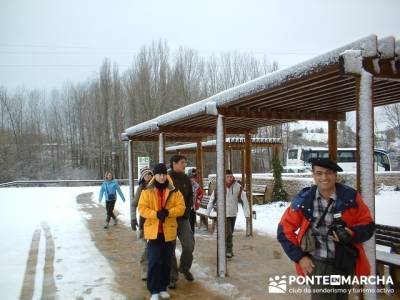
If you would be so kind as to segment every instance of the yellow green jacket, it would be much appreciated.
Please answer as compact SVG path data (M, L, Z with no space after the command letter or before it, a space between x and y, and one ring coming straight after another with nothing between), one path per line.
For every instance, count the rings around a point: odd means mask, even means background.
M154 184L155 178L153 178L142 192L139 201L138 207L140 215L145 218L144 229L144 238L147 240L152 240L157 239L158 231L158 225L160 221L157 217L157 211L161 209L158 206L158 201L157 190ZM176 218L182 216L185 211L185 204L183 196L179 190L176 190L172 183L172 179L168 176L168 180L169 184L167 188L167 198L165 208L170 212L163 225L163 231L166 242L176 240L177 232L177 222Z

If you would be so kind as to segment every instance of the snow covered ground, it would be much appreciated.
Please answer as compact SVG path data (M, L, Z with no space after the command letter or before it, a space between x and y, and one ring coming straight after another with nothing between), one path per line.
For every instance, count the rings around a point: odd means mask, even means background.
M83 218L89 218L79 210L79 204L75 201L78 195L84 193L93 193L92 200L97 203L99 190L99 186L93 187L4 188L0 189L0 198L3 215L0 222L0 232L2 236L0 262L0 288L3 299L14 299L19 297L26 269L27 259L35 229L43 228L42 221L46 220L55 239L55 245L57 249L55 253L54 275L62 274L66 277L71 277L74 281L57 281L58 295L68 298L87 287L93 288L92 297L107 295L111 298L118 299L118 295L114 295L110 288L111 282L93 283L93 273L111 274L108 278L112 277L112 270L107 261L96 248L85 225L81 222ZM391 187L382 188L376 198L376 222L382 224L400 226L400 191L394 191ZM252 206L257 213L257 218L253 221L255 232L275 237L277 225L288 204L280 202L269 204ZM124 203L118 199L116 208L119 212L119 218L123 224L130 227L130 210L129 201ZM46 240L43 233L39 246L37 271L44 269L44 252ZM245 220L240 207L236 229L245 230ZM43 275L37 274L34 285L42 286ZM128 186L123 186L122 190L127 200L129 199L129 190ZM77 260L86 259L96 263L82 264ZM40 298L40 293L35 288L34 299ZM80 249L85 249L85 253L81 253ZM75 246L79 243L79 249ZM62 262L58 259L62 257Z
M119 295L115 295L110 289L113 273L107 261L96 248L86 227L82 221L82 217L88 217L80 213L76 198L79 194L93 192L98 198L99 187L32 187L28 188L0 188L0 198L2 210L2 217L0 221L1 248L0 263L0 287L2 299L18 299L24 280L24 274L27 267L28 254L31 248L31 244L35 230L43 230L40 239L36 270L35 284L38 288L34 289L33 299L39 299L41 295L41 288L44 277L43 270L45 262L46 240L43 229L42 220L46 221L52 235L55 248L54 267L54 277L61 273L66 280L57 281L58 294L61 299L70 299L80 295L76 293L92 287L91 297L95 298L100 297L119 299ZM94 274L104 274L106 279L101 284L94 282ZM90 263L82 264L83 259ZM127 187L124 194L128 195Z

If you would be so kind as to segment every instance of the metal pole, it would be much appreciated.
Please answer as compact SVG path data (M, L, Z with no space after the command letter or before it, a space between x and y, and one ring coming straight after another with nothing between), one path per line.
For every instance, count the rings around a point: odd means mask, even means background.
M226 191L225 184L225 123L224 116L218 114L217 121L216 151L217 157L217 180L216 184L217 198L217 243L217 275L220 277L226 277L227 273L226 266L226 233L225 228L226 224L225 211L226 206L225 205L225 196Z

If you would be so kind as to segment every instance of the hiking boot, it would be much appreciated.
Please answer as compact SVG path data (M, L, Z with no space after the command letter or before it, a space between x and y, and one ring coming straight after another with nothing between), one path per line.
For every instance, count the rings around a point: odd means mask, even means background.
M118 223L118 221L115 217L113 225L116 226Z
M186 271L188 272L183 272L183 274L186 280L190 282L191 282L195 279L194 278L190 271Z
M109 222L105 222L104 227L102 228L107 229L109 226Z
M161 291L160 294L161 299L170 299L170 294L166 291Z
M177 283L176 281L171 281L169 285L168 286L169 289L176 289Z

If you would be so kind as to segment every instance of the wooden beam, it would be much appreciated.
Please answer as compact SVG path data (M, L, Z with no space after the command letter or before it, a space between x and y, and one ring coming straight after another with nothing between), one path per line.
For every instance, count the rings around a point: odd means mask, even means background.
M171 133L185 133L190 134L188 133L196 134L200 137L204 137L208 135L205 134L211 135L215 135L215 133L216 127L189 127L185 126L183 127L177 126L162 126L164 127L160 127L160 131L166 133L166 134ZM250 131L248 130L250 129L241 129L239 125L239 123L237 127L238 128L232 128L230 129L226 128L225 131L226 134L244 134ZM252 129L251 132L255 132L255 129Z
M204 184L203 179L204 175L203 174L203 154L202 141L200 140L197 141L196 156L196 166L198 179L198 183L202 189Z
M252 191L252 162L251 141L251 135L247 133L245 136L245 168L246 178L245 185L247 193L248 202L249 202L250 217L248 221L247 223L246 221L246 235L251 236L253 235L252 220L252 206L253 202Z
M335 161L337 161L337 122L335 121L328 121L328 142L329 154L329 158Z
M165 141L170 142L195 142L200 138L198 137L184 137L186 136L180 137L173 137L166 135L165 136ZM151 142L158 142L159 140L159 136L158 134L151 137L145 137L137 136L130 139L134 141Z
M325 67L321 72L315 73L311 75L306 78L299 78L291 80L287 82L282 85L279 85L273 88L269 88L266 92L265 90L251 95L252 96L243 97L237 101L235 101L235 105L239 105L242 107L246 107L249 102L253 103L259 101L264 101L264 99L268 99L276 95L280 96L283 95L288 95L290 96L293 92L296 93L299 91L310 88L310 86L314 85L318 85L325 80L330 80L334 76L339 75L339 64L336 64Z
M132 140L128 140L128 174L129 182L130 202L130 217L132 221L133 216L137 214L132 210L137 209L133 207L133 202L135 191L134 185L135 169L135 161L133 147L134 147L134 143Z
M385 79L391 81L391 80L396 81L400 80L400 67L399 63L396 62L394 58L390 59L376 59L369 58L367 59L363 59L363 67L364 69L375 77Z
M229 146L229 164L228 168L233 171L233 160L232 153L233 155L232 147Z
M241 150L241 173L242 175L241 180L242 186L245 186L246 181L245 180L245 174L246 166L245 168L246 163L245 158L245 150L243 150L245 149Z
M374 153L374 119L373 96L373 76L364 70L361 70L360 75L356 77L356 88L357 94L356 105L357 103L356 118L357 172L357 189L361 194L365 203L368 207L375 222L375 182ZM376 245L375 234L371 239L364 243L365 250L371 267L371 276L376 275ZM366 299L376 299L371 295L366 295ZM371 286L368 285L365 287L370 288ZM376 287L372 285L372 288Z
M331 112L309 111L295 111L279 110L281 111L273 110L267 110L263 109L255 111L249 110L242 110L238 111L228 108L219 108L219 112L226 117L231 118L236 118L261 119L284 120L302 120L331 121L341 121L346 120L346 114L342 112Z
M165 163L165 135L164 133L160 133L159 136L159 163Z

